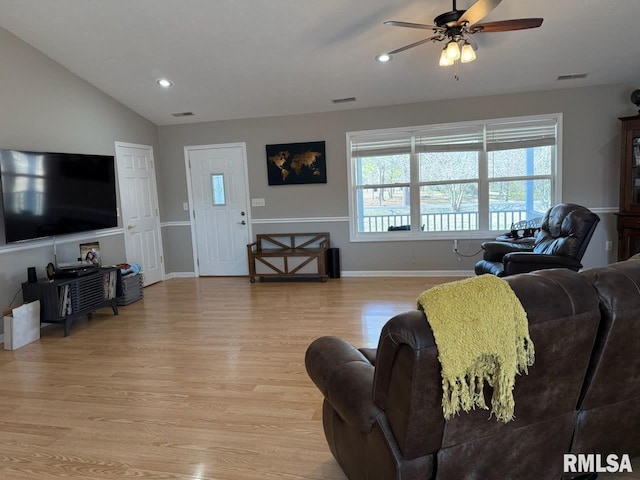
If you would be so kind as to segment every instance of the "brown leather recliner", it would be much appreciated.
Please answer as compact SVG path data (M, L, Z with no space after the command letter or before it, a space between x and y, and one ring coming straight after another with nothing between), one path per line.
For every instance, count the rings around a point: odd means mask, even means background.
M475 266L475 273L479 275L489 273L502 277L519 273L524 273L538 270L556 268L568 268L577 272L582 267L581 260L600 219L597 215L585 207L573 204L564 203L555 206L548 210L543 218L540 229L532 246L522 245L514 243L493 241L483 243L482 247L484 251L483 258Z
M577 413L576 408L600 319L597 294L586 277L567 269L555 269L506 278L528 314L530 334L536 349L536 362L527 375L517 377L514 391L516 420L506 424L489 419L487 410L477 410L445 420L442 413L442 390L438 353L430 327L423 312L415 310L393 317L383 328L376 351L359 350L347 342L335 337L323 337L313 342L307 350L306 363L308 374L324 395L323 426L330 449L349 479L485 480L490 479L561 479L563 470L563 453L570 451ZM490 387L485 387L485 394L490 397Z
M592 284L598 293L602 317L598 335L579 405L580 410L572 447L572 453L628 454L632 458L640 455L640 260L633 259L604 267L587 270L582 273Z

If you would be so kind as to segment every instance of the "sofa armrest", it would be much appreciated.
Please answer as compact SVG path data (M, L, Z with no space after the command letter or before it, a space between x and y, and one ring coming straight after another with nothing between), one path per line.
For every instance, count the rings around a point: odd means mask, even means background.
M354 346L342 339L335 337L322 337L311 343L307 350L305 358L305 364L308 374L327 400L336 411L347 423L363 432L370 432L377 417L382 414L382 410L374 405L372 391L373 387L374 367Z
M531 252L519 252L517 253L510 253L504 256L504 270L507 275L530 272L536 270L540 270L556 268L568 268L577 272L582 266L580 262L574 259L562 256L535 253Z
M516 252L532 252L532 246L525 244L519 244L507 242L493 241L484 242L480 245L484 251L483 259L490 261L501 261L506 254Z
M374 403L382 409L404 458L411 459L434 453L442 446L444 425L445 421L442 412L442 384L441 369L434 337L424 312L416 309L395 316L386 323L382 330L377 351L374 387Z

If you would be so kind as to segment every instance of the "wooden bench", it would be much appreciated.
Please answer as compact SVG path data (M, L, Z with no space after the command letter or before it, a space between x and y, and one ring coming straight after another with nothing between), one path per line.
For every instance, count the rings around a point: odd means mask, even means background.
M255 243L247 244L250 281L255 282L255 277L300 277L317 278L324 282L326 281L326 252L330 245L330 233L288 233L286 234L257 234ZM310 272L308 266L315 261L317 265L316 270ZM257 264L267 267L259 272L255 269Z

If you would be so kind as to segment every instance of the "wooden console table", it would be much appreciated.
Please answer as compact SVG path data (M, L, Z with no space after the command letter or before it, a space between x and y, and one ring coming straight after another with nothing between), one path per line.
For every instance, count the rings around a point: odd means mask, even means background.
M247 245L250 277L251 283L255 282L255 277L302 277L317 278L324 282L326 281L326 251L330 245L330 233L288 233L286 234L257 234L255 242ZM317 266L316 272L309 272L305 267L315 261ZM257 262L268 269L263 272L257 272L256 267Z
M59 279L51 281L43 279L35 283L22 283L23 298L25 302L40 300L41 308L41 323L64 323L64 336L68 336L72 322L79 317L86 315L90 317L93 312L104 307L111 307L114 315L118 315L116 293L117 267L107 267L105 268L98 268L93 272L76 277Z

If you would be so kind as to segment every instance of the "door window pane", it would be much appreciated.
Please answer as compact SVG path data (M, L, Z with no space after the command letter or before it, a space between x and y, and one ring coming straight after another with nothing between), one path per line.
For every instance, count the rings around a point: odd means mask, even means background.
M212 190L213 206L221 206L226 204L226 200L224 182L224 174L211 174L212 186Z

